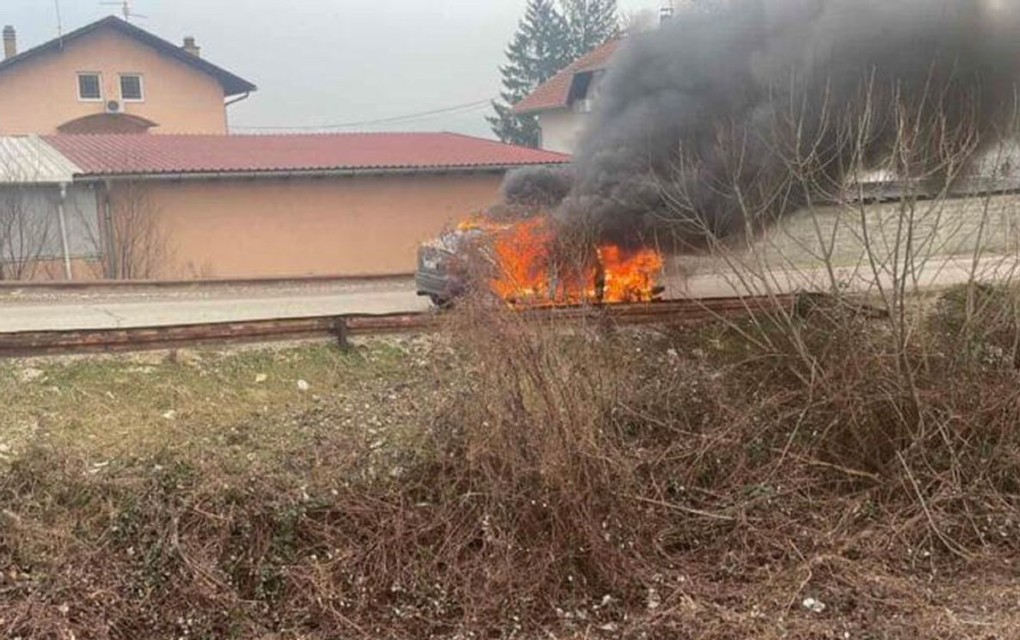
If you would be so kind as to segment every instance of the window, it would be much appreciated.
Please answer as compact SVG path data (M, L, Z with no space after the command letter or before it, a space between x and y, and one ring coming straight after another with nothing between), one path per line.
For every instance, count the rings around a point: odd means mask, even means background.
M125 74L120 76L120 83L121 99L126 102L134 101L136 102L144 100L142 76L137 74Z
M78 76L78 86L79 100L84 101L102 101L101 77L99 73L80 73Z

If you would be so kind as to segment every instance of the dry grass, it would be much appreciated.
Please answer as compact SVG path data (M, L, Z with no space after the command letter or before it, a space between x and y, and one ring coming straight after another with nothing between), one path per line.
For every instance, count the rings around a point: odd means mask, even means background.
M233 351L191 350L108 358L41 359L0 364L0 395L5 398L0 439L9 449L21 449L28 435L33 442L45 441L62 448L75 448L98 461L152 455L159 452L205 453L223 445L221 429L248 424L247 439L266 437L263 448L272 448L284 429L256 429L267 417L303 411L315 406L350 404L377 375L392 377L407 356L402 350L384 344L350 355L318 346ZM307 393L297 388L300 379L309 384Z
M473 306L453 314L446 334L424 347L371 346L350 357L326 347L206 358L202 364L163 362L141 375L124 361L44 366L42 378L18 383L13 369L3 375L11 415L43 414L45 435L12 454L0 484L0 595L0 636L29 638L187 637L191 638L506 637L814 638L1010 637L1017 624L1015 565L1020 549L1018 502L1018 373L1007 350L1009 291L995 291L994 314L973 314L975 293L947 295L901 355L896 333L833 306L816 305L798 317L761 317L742 323L663 331L613 330L599 323L565 329L539 326ZM803 608L808 597L826 604L822 613ZM293 387L299 375L314 385L308 394ZM177 409L170 434L161 414ZM253 382L265 371L279 382Z

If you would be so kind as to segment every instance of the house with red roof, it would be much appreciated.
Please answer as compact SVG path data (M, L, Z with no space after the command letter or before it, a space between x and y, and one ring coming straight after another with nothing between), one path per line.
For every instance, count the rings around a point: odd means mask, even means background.
M581 131L599 94L599 87L612 58L619 48L622 40L613 40L597 48L569 65L514 106L514 113L518 115L536 115L541 132L541 148L562 153L573 153Z
M566 155L450 133L378 133L317 135L147 135L113 134L0 137L0 217L24 221L25 210L6 211L10 193L26 194L33 205L30 231L41 234L37 246L13 246L0 236L0 265L33 259L35 268L21 277L49 279L193 279L400 275L414 273L418 245L456 222L493 204L506 171L519 167L559 165L570 161Z
M247 97L257 88L254 84L204 59L193 37L186 37L179 46L112 15L24 51L19 50L16 28L10 24L3 28L3 58L0 62L0 134L87 133L228 133L227 106Z
M85 278L178 279L394 275L414 272L418 245L454 223L493 204L508 169L567 163L567 155L449 133L399 133L276 135L228 135L226 106L254 91L255 85L204 60L192 40L178 47L113 16L20 53L13 28L4 31L5 58L0 64L0 279L81 279Z

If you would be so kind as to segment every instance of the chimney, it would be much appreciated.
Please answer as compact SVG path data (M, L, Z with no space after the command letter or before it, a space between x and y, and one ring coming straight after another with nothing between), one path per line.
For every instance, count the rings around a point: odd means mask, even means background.
M672 2L669 6L662 6L660 10L660 25L664 24L670 21L673 17L673 13Z
M11 58L17 55L17 40L15 28L10 25L6 25L3 30L4 59Z
M184 38L184 43L182 48L187 52L197 57L201 57L201 48L197 45L194 37L189 36Z

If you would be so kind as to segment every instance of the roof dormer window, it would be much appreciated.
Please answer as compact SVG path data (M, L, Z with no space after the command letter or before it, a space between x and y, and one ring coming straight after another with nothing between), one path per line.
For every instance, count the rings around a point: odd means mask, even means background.
M95 102L102 101L102 90L101 75L98 73L78 73L78 96L80 101Z

